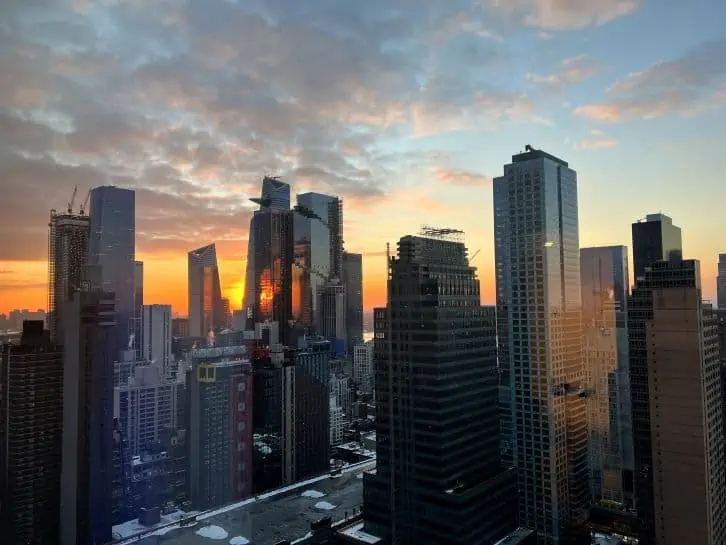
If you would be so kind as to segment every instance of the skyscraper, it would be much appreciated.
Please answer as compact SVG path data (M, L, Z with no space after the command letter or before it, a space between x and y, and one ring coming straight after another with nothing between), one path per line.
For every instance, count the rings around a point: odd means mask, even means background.
M319 319L317 294L320 288L330 279L341 279L343 268L343 249L342 202L339 198L317 193L304 193L297 196L294 219L295 253L295 267L301 271L297 276L301 279L295 289L299 290L301 303L295 319L303 328L314 327Z
M630 407L630 386L627 326L627 301L629 293L628 256L626 246L581 248L580 255L583 336L583 351L586 370L586 383L590 394L587 399L591 482L594 502L605 499L632 505L633 475L632 419Z
M634 273L635 281L644 276L646 267L657 261L669 259L672 253L682 254L682 240L681 229L673 224L671 218L661 213L649 214L644 219L632 224L633 252Z
M475 269L469 265L466 248L462 242L438 238L433 233L429 236L405 236L398 242L398 256L389 260L388 308L375 309L375 347L377 462L376 472L364 474L364 509L367 531L401 545L489 545L496 542L516 526L515 476L512 468L503 470L500 463L495 324L495 309L480 306L480 288Z
M128 347L135 330L135 197L134 191L113 186L100 186L91 190L90 201L91 232L89 248L89 265L100 267L100 283L98 288L114 294L117 326L114 330L116 337L116 342L112 349L114 358L118 357L118 353Z
M719 309L726 309L726 254L719 254L719 258L717 271L717 305Z
M189 336L206 337L209 331L221 326L223 312L220 280L216 252L216 245L212 244L188 252L188 296Z
M139 344L142 349L142 358L147 361L154 361L158 362L162 371L162 376L169 376L171 370L172 352L172 330L171 305L143 305L143 332Z
M278 322L282 343L290 343L290 327L292 320L292 299L293 235L293 214L289 207L289 185L276 179L264 178L262 196L251 200L260 204L260 209L255 212L251 220L250 229L248 259L248 279L250 286L246 293L246 304L251 323Z
M347 337L346 318L346 313L347 309L346 300L346 290L344 285L337 278L330 280L322 285L318 286L316 296L318 300L317 309L317 330L318 334L329 340L337 340L339 346L343 347L342 351L336 348L336 352L346 352L345 342Z
M699 263L694 260L683 260L675 252L669 260L652 263L644 268L644 275L637 280L629 303L628 317L636 486L636 509L641 522L640 543L645 545L686 543L708 545L726 542L724 510L724 440L717 324L715 314L702 303Z
M135 308L134 315L134 345L137 359L141 359L142 355L143 315L144 298L143 295L143 280L144 276L143 269L143 261L135 261L134 290L134 304Z
M90 225L90 219L87 215L71 213L59 214L51 209L49 227L49 258L48 262L49 270L48 297L48 324L52 341L62 344L64 337L63 329L65 304L73 292L80 287L83 272L88 260Z
M84 286L84 291L74 293L68 304L64 348L62 469L61 474L61 545L91 545L110 542L112 519L112 483L114 474L113 409L113 396L114 348L119 337L116 328L113 294ZM100 271L95 270L95 276L90 283L91 287L98 284Z
M370 395L373 391L373 355L374 341L367 342L358 344L353 347L353 377L359 392L365 395Z
M353 348L363 341L363 286L362 263L362 255L348 252L343 252L343 283L345 287L346 297L346 321L347 337L346 342L348 353L352 352Z
M3 542L11 544L46 545L57 544L60 526L60 482L63 420L63 356L61 348L50 341L49 331L43 329L43 321L25 321L20 344L0 344L0 476L0 530Z
M581 334L580 255L578 226L577 175L564 161L528 145L526 151L512 157L512 163L504 166L504 175L494 180L494 199L499 361L505 409L503 427L506 434L503 444L518 470L520 524L537 532L539 545L565 545L589 537L583 531L587 518L589 490L586 413Z

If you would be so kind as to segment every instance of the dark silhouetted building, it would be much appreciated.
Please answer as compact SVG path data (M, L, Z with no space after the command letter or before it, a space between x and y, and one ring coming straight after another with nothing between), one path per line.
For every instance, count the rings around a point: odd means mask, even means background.
M295 478L299 481L327 472L329 468L330 451L329 410L330 345L329 341L310 341L305 349L298 351L295 355L295 459L296 467Z
M719 259L717 267L717 308L726 310L726 254L719 254Z
M188 252L188 292L189 336L206 337L210 330L223 327L225 319L221 294L221 288L215 243Z
M516 527L516 490L514 469L502 469L500 462L495 310L480 306L480 288L474 267L469 266L466 248L462 242L432 236L407 236L399 239L398 256L389 261L388 308L375 310L376 472L364 474L364 513L367 531L401 545L491 545Z
M348 354L352 354L355 346L363 342L363 285L362 262L362 255L348 252L343 252L343 283L345 287L346 299L346 323L347 337L346 342Z
M143 261L135 261L134 276L134 346L137 359L142 359L143 347L142 349L143 326L143 320L144 292L143 288L144 270Z
M110 542L111 538L112 516L112 486L114 478L114 429L113 406L114 363L118 338L113 294L84 286L88 291L77 291L68 302L64 350L63 413L63 450L61 484L61 545L91 545Z
M63 358L62 349L50 341L49 331L45 330L43 321L24 321L20 344L0 344L0 499L0 530L3 544L51 545L59 543L60 476L61 467L63 416Z
M673 224L671 218L663 214L648 214L645 219L632 224L633 253L634 275L635 281L645 276L645 268L655 262L669 259L672 253L682 254L682 238L681 229Z
M674 252L669 260L652 263L644 268L642 277L637 280L629 304L628 319L636 482L636 508L641 523L640 543L645 545L687 543L695 545L707 545L726 542L724 531L724 457L723 417L717 322L712 308L703 306L698 260L681 260Z

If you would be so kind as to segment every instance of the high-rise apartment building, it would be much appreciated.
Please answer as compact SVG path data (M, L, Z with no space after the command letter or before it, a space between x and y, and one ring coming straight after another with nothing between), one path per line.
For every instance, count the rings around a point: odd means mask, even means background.
M120 351L130 348L131 338L135 331L135 279L136 275L135 254L135 191L112 186L99 186L90 191L90 207L91 229L89 247L89 265L97 267L100 272L98 288L114 294L117 327L113 329L116 335L116 344L112 349L115 353L113 357L117 357Z
M50 341L50 336L42 321L25 321L20 344L0 344L0 499L0 530L3 542L11 544L44 545L58 544L60 517L60 482L63 420L63 356L61 348Z
M155 361L150 364L136 366L133 373L125 383L114 388L114 417L118 420L119 430L123 436L131 455L140 455L143 451L151 449L155 444L160 443L166 430L177 429L179 390L183 386L178 379L165 376L163 364L159 361Z
M681 229L674 225L671 218L661 213L649 214L643 219L632 224L633 255L634 275L635 281L644 276L646 267L655 262L669 259L672 254L682 255L682 238Z
M247 271L247 282L245 302L248 312L249 324L275 322L279 323L281 343L290 344L290 325L293 319L292 312L292 301L293 297L292 282L293 254L293 213L289 208L289 185L277 179L264 178L261 198L251 199L260 205L260 209L254 212L250 225Z
M527 145L526 151L512 157L512 163L504 166L504 175L494 180L495 248L499 363L503 406L503 450L516 466L518 475L520 524L537 532L539 545L568 545L588 538L586 528L589 494L586 407L581 331L580 257L578 225L577 176L564 160Z
M317 310L317 332L323 337L330 340L335 340L344 346L342 352L346 351L345 343L347 335L346 320L347 309L346 300L346 289L339 279L332 279L318 287L317 296L318 301Z
M207 337L209 331L222 326L222 305L221 288L215 243L188 252L188 295L189 335L197 337Z
M90 217L84 214L64 213L60 214L51 209L49 227L49 257L48 261L49 273L47 310L48 314L48 325L52 340L60 344L64 338L63 324L65 303L74 291L80 288L83 272L88 260L90 225Z
M359 392L364 395L369 395L373 393L373 364L374 344L372 340L367 342L358 344L353 347L353 378Z
M720 309L726 309L726 254L719 254L719 259L717 267L717 307Z
M64 351L62 469L61 474L61 545L91 545L111 542L112 512L112 485L114 474L113 379L115 354L118 338L113 294L85 286L87 290L74 293L67 306ZM97 285L100 271L96 271L90 286Z
M192 364L190 396L190 498L195 509L207 509L249 496L252 491L252 375L246 347L242 346L198 348L190 353Z
M294 218L295 256L295 276L298 281L293 289L300 294L300 302L295 319L299 326L306 330L316 326L320 321L318 291L331 279L341 280L343 272L343 245L342 200L336 197L311 192L298 195Z
M348 352L351 352L356 345L363 342L363 286L362 263L362 254L358 254L347 252L343 252L343 283L345 287L346 299L346 325L347 333L346 344Z
M580 252L583 340L586 383L589 393L587 400L591 488L594 502L604 499L632 505L633 497L633 455L627 325L627 304L629 292L628 255L626 246L582 248Z
M699 263L694 260L681 260L680 255L674 252L668 260L649 264L636 282L629 304L628 318L636 484L636 508L641 524L640 543L663 545L686 543L697 545L714 545L726 542L724 508L724 462L723 411L721 405L721 372L719 359L716 318L711 308L702 303Z
M164 376L170 376L172 359L172 328L171 305L156 305L143 305L142 316L142 335L139 343L142 349L141 359L151 362L158 362Z
M181 318L177 317L172 319L172 337L179 337L181 338L190 336L189 329L189 318Z
M295 354L295 446L296 450L295 459L296 466L295 479L299 481L327 472L329 468L330 449L329 406L330 343L326 341L314 341L308 343L306 347Z
M480 307L480 288L475 269L469 265L466 248L462 242L429 237L405 236L398 242L398 256L389 260L388 308L375 309L375 347L377 463L376 473L364 474L364 511L368 532L401 545L435 544L440 545L488 545L496 542L516 527L515 475L512 469L501 469L499 448L498 383L496 367L496 333L494 308Z
M134 316L134 346L137 359L141 359L143 352L142 344L143 326L143 317L144 295L143 286L144 270L142 261L135 261L134 290L134 305L135 309Z

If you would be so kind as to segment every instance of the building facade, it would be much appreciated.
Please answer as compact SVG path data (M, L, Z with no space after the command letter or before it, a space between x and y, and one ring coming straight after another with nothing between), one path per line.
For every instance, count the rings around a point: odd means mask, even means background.
M507 460L515 464L518 476L520 524L535 531L540 545L564 545L589 539L585 528L588 514L589 490L585 376L582 360L581 324L580 257L578 222L577 175L564 161L527 145L526 151L512 157L512 163L504 166L504 175L494 180L495 247L499 362L503 407L504 450Z
M80 288L84 269L88 260L90 225L90 218L86 215L69 213L65 214L58 214L55 210L51 210L49 226L49 257L48 262L49 272L47 309L48 315L48 325L52 341L62 343L64 336L63 325L65 304L75 290Z
M362 254L343 252L343 283L345 287L346 305L346 346L349 353L353 350L356 345L363 342L363 285L362 262Z
M330 448L329 409L330 343L326 341L309 342L306 348L295 353L295 406L296 417L295 424L296 450L295 461L296 465L295 480L300 481L329 471Z
M188 252L188 288L189 336L200 337L206 337L210 331L222 326L223 318L223 312L220 280L215 243Z
M194 350L190 354L192 365L190 393L190 500L194 509L207 509L248 497L252 492L252 375L246 348L239 347L213 347Z
M74 293L67 306L64 353L63 404L63 431L61 485L61 545L90 545L111 541L112 513L112 487L114 472L113 373L118 336L113 294L94 289Z
M134 306L135 310L134 315L134 347L136 351L136 358L141 360L143 352L142 344L143 326L143 321L144 293L143 288L144 270L142 261L135 261L134 287Z
M632 506L633 496L633 454L627 326L627 303L629 294L628 253L626 246L581 248L580 256L583 338L583 350L586 369L586 383L589 393L587 400L591 486L594 502L605 499Z
M172 330L171 305L143 305L142 316L142 334L140 340L140 345L142 349L141 359L151 362L158 362L165 377L171 374L172 350Z
M726 254L719 254L719 259L717 267L717 307L720 309L726 309Z
M373 392L373 364L374 344L372 340L367 342L358 344L353 347L353 376L354 382L359 392L364 395L371 395Z
M20 344L0 344L0 476L0 495L3 499L0 511L0 531L9 544L50 545L59 543L60 505L60 485L63 419L63 349L50 341L50 332L45 329L42 321L25 321Z
M724 525L724 447L720 365L716 315L702 304L699 263L694 260L681 260L679 254L671 254L669 261L657 261L644 268L644 275L637 280L629 304L629 341L635 454L636 506L641 525L640 543L664 545L683 543L710 545L725 542Z
M347 310L346 295L346 287L337 279L332 279L318 287L317 296L318 301L317 310L317 330L318 334L325 338L343 345L343 352L346 351L347 328L346 323Z
M644 276L646 267L655 262L669 259L672 253L682 254L682 238L681 229L674 225L671 218L661 213L649 214L643 219L632 224L633 260L635 281Z
M132 347L132 337L135 333L135 275L135 191L112 186L102 186L91 189L90 197L90 219L91 227L88 264L97 268L99 277L98 288L114 294L117 327L113 329L116 335L115 358L120 351Z
M376 472L364 474L364 513L367 529L374 535L401 545L428 543L440 545L487 545L497 542L516 526L515 476L513 469L502 469L500 462L495 310L480 306L480 288L475 269L469 265L466 248L462 242L427 237L407 236L399 240L397 257L389 261L388 308L375 310Z

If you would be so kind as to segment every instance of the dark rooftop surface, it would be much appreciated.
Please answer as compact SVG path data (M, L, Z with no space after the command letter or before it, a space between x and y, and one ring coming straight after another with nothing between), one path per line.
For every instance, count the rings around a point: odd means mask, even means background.
M145 545L197 545L228 544L235 536L249 540L250 545L273 545L284 539L292 541L306 536L310 530L310 524L329 515L334 522L344 519L346 514L351 517L354 509L358 510L362 507L363 480L359 476L365 470L375 467L374 461L348 468L339 477L324 476L314 482L309 481L257 497L238 504L199 514L197 523L193 526L179 528L177 524L163 529L143 538L133 538L122 540L123 545L134 543ZM319 497L309 497L301 495L308 490ZM198 535L200 531L208 536Z

